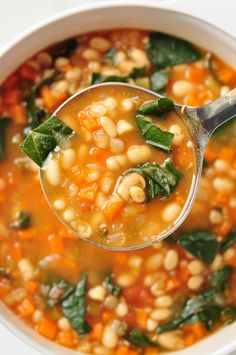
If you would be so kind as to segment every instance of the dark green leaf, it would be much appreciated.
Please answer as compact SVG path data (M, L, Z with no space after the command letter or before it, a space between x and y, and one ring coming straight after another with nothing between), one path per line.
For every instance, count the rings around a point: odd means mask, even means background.
M211 330L211 329L216 322L220 319L221 313L221 307L218 305L211 305L204 307L204 309L200 312L192 316L187 322L188 323L202 322L207 330Z
M30 216L27 212L23 211L20 211L18 215L17 219L16 219L11 222L10 223L10 228L21 229L25 229L29 227L30 225Z
M109 64L115 64L116 62L116 55L117 53L115 48L113 47L109 49L106 53L104 57L104 63Z
M136 115L136 120L139 128L144 139L146 143L170 153L170 151L174 136L175 135L171 133L172 132L164 131L158 127L154 124L146 120L144 116L140 115Z
M188 232L178 237L178 243L181 247L185 249L193 255L201 260L207 264L210 264L213 260L217 251L218 245L216 238L207 231L203 230L198 231Z
M226 236L220 244L219 250L220 252L224 252L225 251L236 243L236 226L233 227L233 228Z
M6 135L6 130L9 125L11 121L12 120L8 117L1 117L0 120L0 161L5 159L5 153Z
M126 338L126 339L130 344L136 348L147 347L158 347L158 344L150 340L148 336L144 333L138 330L131 330Z
M86 334L90 331L90 327L86 320L86 290L87 274L84 272L74 291L67 296L69 297L64 298L61 304L63 313L65 317L67 317L70 322L72 326L77 332L80 336L84 336Z
M130 77L133 79L142 78L140 77L145 77L146 75L146 67L144 66L145 67L137 68L135 67L130 74Z
M227 324L229 324L235 321L236 321L236 307L234 306L229 306L223 309L221 314L227 319Z
M51 53L53 59L55 59L59 57L68 57L74 52L78 45L77 40L73 38L74 39L70 39L66 41L65 41L58 46L57 45L57 49L54 49Z
M211 285L220 292L223 292L228 285L229 279L233 271L233 268L227 264L220 269L212 274L210 281Z
M8 274L5 268L1 267L0 268L0 276L7 276Z
M37 165L41 166L49 154L49 153L53 151L56 146L60 144L63 139L72 134L72 130L61 121L55 116L50 117L50 118L35 129L31 131L22 144L19 146L21 150L33 160Z
M100 73L93 73L92 76L92 85L105 82L127 82L128 78L127 76L118 76L112 75L114 76L106 76Z
M166 34L160 33L152 33L149 37L149 42L147 48L147 53L148 57L152 64L159 68L163 68L167 66L171 66L179 64L193 62L201 59L201 53L190 43L184 40Z
M61 280L57 282L53 282L53 283L48 292L48 297L47 304L49 307L53 307L58 303L62 301L68 297L75 289L72 285L68 283L64 280Z
M161 118L165 117L167 112L169 112L173 110L174 108L174 101L168 98L159 98L161 99L154 100L142 105L143 106L139 107L138 112L139 113L143 115L155 115Z
M119 295L121 291L121 287L117 285L114 284L112 279L112 275L108 275L105 279L104 282L104 286L112 295L117 296Z
M164 92L169 79L169 69L162 69L151 74L150 79L151 84L151 88L152 90L161 94Z

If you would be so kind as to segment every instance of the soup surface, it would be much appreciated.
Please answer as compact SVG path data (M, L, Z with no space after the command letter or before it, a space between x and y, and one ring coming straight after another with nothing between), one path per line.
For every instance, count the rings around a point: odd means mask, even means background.
M191 105L202 105L222 95L236 85L236 72L218 58L181 40L158 33L151 33L126 29L83 35L37 54L25 63L2 84L0 92L0 296L2 301L23 321L44 337L61 345L88 354L117 355L155 355L167 350L177 350L190 346L222 326L234 321L236 317L236 228L236 160L235 147L236 126L233 120L214 134L206 151L204 168L197 199L188 218L176 235L143 250L124 252L102 250L82 241L61 224L51 211L41 191L37 166L22 154L18 147L30 130L34 129L70 95L99 80L125 80L165 94L180 103ZM178 157L184 165L184 148ZM138 235L140 228L134 223L134 233Z
M187 128L172 107L172 101L168 112L157 111L157 115L151 114L154 104L160 102L150 94L125 87L117 87L106 86L85 92L80 98L75 98L58 112L58 116L78 133L62 143L67 148L56 149L47 160L42 169L42 181L45 192L53 208L65 223L75 231L80 237L111 247L129 247L147 243L170 228L176 222L187 199L194 175L195 167L194 144ZM182 150L185 155L184 166L179 160ZM150 114L146 115L139 114L147 109Z

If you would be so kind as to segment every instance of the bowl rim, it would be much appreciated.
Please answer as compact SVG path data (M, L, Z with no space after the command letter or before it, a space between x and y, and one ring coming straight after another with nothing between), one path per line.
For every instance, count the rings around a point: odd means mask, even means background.
M70 9L63 10L56 14L48 16L46 19L39 21L35 24L29 27L4 45L0 47L0 61L12 49L18 44L41 29L45 28L49 25L74 15L89 11L123 7L146 8L166 12L187 18L206 26L219 34L221 34L236 45L236 36L234 36L220 27L198 16L195 16L181 10L170 8L170 5L177 2L176 0L169 0L164 3L159 0L154 1L148 0L136 0L135 2L131 0L120 0L118 4L115 0L104 1L86 4L81 4ZM0 301L0 321L10 332L21 340L22 340L34 350L46 355L51 355L55 354L54 349L52 349L50 345L55 345L54 343L48 340L43 337L17 317L9 308ZM212 355L226 355L236 349L236 339L229 343L225 343L222 347L215 351ZM66 349L67 355L76 353L70 349L55 344L61 348ZM83 353L77 351L77 355L91 355ZM22 325L22 329L18 328L16 323L20 323ZM177 352L168 352L169 355L175 355ZM225 331L225 328L221 329L216 333ZM47 348L42 343L48 344ZM209 341L206 337L204 341ZM234 325L230 325L226 327L231 327ZM202 342L198 342L195 346ZM27 336L25 330L27 330ZM42 342L36 340L38 339Z

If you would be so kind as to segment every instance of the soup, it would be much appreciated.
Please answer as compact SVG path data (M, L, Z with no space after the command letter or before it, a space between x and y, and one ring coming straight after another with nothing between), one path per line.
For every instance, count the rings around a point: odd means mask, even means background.
M39 53L25 63L2 84L0 95L0 143L1 168L0 173L0 296L2 301L23 321L44 337L61 345L87 354L118 355L155 355L167 350L178 350L192 345L235 319L236 289L235 277L236 257L236 208L235 121L233 120L214 134L206 150L204 167L197 199L188 218L176 235L145 249L125 252L104 250L83 242L60 223L50 209L41 191L37 166L22 154L18 147L30 130L34 129L69 96L91 84L92 80L103 80L109 76L126 78L129 82L144 86L165 94L180 103L191 105L202 105L220 96L235 86L236 72L217 57L178 39L164 35L126 29L87 34ZM159 57L159 53L171 43L175 50L171 54ZM180 56L183 47L188 55ZM184 164L185 154L180 154L180 158Z
M187 128L178 115L173 110L172 103L169 99L169 112L159 112L156 108L156 115L150 113L159 100L154 100L152 95L122 86L114 88L108 86L104 86L98 89L83 93L81 98L75 98L58 112L58 116L78 133L62 143L67 148L56 149L45 162L42 169L42 181L45 192L53 208L64 222L83 238L111 247L126 247L139 245L149 242L170 228L175 224L188 197L195 170L195 147ZM184 165L178 160L184 150L185 158ZM142 115L147 111L151 114ZM164 105L166 99L161 99Z

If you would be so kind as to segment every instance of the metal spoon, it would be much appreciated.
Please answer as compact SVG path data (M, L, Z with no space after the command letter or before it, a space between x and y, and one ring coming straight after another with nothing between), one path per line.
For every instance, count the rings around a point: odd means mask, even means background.
M116 247L105 244L95 242L89 239L83 238L62 219L53 208L46 194L41 173L41 183L46 199L56 215L63 224L79 237L86 241L91 243L94 245L114 250L133 250L149 246L167 237L179 228L189 214L197 193L200 178L202 171L204 152L210 137L215 130L221 125L232 118L236 113L236 89L233 90L213 102L201 107L193 107L177 104L175 104L175 110L180 117L184 122L188 128L195 143L196 151L196 172L193 177L190 191L188 197L178 218L172 226L158 235L152 236L148 242L144 240L143 244L129 246L127 247ZM77 93L64 102L55 112L54 114L60 117L60 111L73 101L78 101L82 95L86 95L89 91L93 91L101 87L113 88L114 91L116 87L122 87L126 90L128 89L148 93L152 95L154 99L164 97L147 89L124 83L115 82L113 83L104 83L95 85L87 88Z

